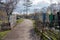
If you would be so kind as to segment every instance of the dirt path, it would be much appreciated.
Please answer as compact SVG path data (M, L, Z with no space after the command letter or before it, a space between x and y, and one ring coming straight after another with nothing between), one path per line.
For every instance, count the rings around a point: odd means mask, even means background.
M16 27L8 34L4 40L37 40L34 34L33 28L33 24L31 20L25 19L24 20L22 23L17 25L17 27Z

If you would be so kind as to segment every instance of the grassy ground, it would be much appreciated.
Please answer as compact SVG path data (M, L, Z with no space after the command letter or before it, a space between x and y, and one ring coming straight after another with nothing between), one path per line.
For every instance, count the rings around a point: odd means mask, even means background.
M21 23L23 21L22 17L21 19L19 19L18 18L17 23Z
M38 30L37 25L35 22L37 22L36 20L33 25L34 26L34 30L37 35L38 36L42 36L42 39L45 40L50 40L48 39L54 40L60 40L59 38L60 38L60 36L59 36L57 31L57 34L55 31L51 30L46 30L43 32L40 31L42 30Z
M11 31L9 30L5 31L1 31L0 33L0 39L1 40L1 38L2 38L7 35L8 31L9 32ZM24 19L19 19L18 18L17 23L21 23L23 20ZM1 20L0 22L1 24Z
M11 31L9 30L5 31L0 32L0 40L5 36L6 36L7 33Z
M0 33L0 40L1 40L1 38L5 37L6 36L9 31L10 33L10 30L6 30L8 31L1 31ZM17 23L21 23L23 21L22 17L21 19L19 19L18 18ZM1 20L0 23L2 22Z
M1 24L3 22L1 21L0 21Z

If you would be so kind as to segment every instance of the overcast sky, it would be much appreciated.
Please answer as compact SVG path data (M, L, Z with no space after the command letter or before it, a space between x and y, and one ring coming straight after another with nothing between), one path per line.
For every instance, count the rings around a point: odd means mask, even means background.
M29 0L32 2L32 6L31 6L29 11L32 12L33 12L34 7L36 9L41 9L42 7L46 7L50 5L51 4L50 0ZM22 1L24 0L20 0L20 1L17 5L15 10L14 8L14 12L16 12L20 13L25 9L23 5L24 2ZM52 3L56 3L60 0L52 0Z

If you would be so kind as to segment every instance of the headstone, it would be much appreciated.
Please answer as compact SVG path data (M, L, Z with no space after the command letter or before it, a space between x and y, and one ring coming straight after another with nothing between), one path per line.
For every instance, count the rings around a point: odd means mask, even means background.
M9 21L10 23L11 28L13 28L16 24L16 15L14 14L13 13L10 17Z

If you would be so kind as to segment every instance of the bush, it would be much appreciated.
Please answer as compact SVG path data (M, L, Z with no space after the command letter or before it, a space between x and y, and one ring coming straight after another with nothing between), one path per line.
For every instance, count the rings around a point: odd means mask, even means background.
M23 19L19 19L15 22L20 23L24 20Z

